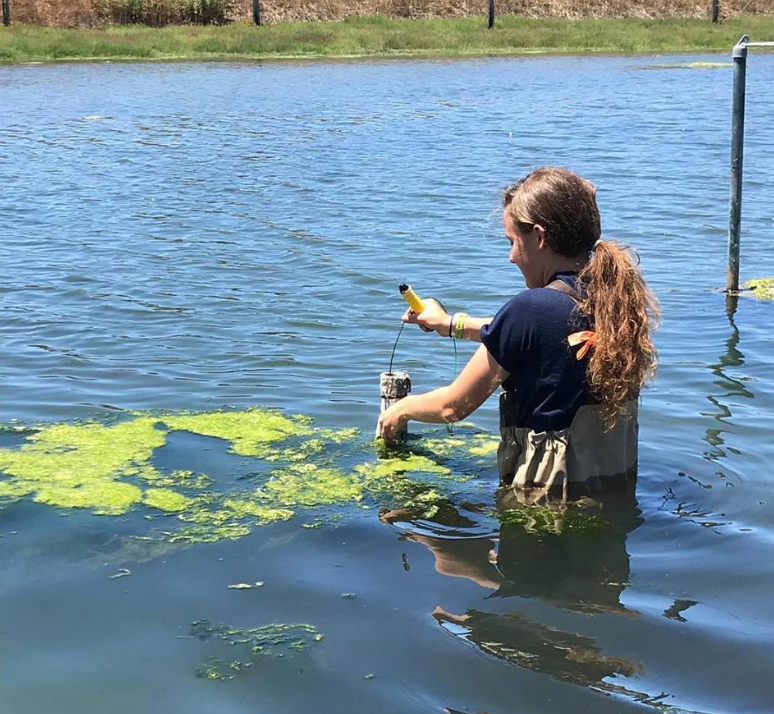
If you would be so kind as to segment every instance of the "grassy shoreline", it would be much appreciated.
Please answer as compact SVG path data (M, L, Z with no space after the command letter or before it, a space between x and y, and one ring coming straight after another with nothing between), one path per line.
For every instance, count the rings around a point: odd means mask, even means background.
M536 54L728 52L743 33L755 39L774 39L774 17L733 17L718 25L695 19L586 19L582 20L536 19L508 16L499 19L496 28L490 32L480 18L404 20L381 17L352 18L336 22L289 23L258 27L242 23L225 26L171 26L157 29L140 26L109 26L97 29L70 29L17 25L0 29L0 64L71 61L355 59L377 58L506 56Z

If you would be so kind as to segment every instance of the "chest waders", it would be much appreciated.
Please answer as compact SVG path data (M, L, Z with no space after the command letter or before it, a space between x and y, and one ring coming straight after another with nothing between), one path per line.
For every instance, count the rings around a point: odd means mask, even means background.
M538 432L532 429L518 426L519 405L518 394L514 389L501 392L499 406L501 439L497 457L499 474L502 485L513 491L520 501L535 502L549 496L567 498L606 490L613 481L625 480L637 476L638 406L636 400L631 400L612 428L606 429L602 407L594 403L586 403L579 408L570 426L559 430ZM556 280L546 287L565 293L577 303L581 298L580 294L561 280Z

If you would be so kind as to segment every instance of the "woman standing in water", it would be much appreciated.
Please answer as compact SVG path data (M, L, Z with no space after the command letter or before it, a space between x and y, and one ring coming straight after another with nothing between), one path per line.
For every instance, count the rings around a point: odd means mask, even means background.
M381 415L379 432L389 442L409 420L437 423L457 422L471 415L501 384L500 407L501 442L497 457L501 481L518 491L526 489L565 496L597 490L611 478L637 474L637 398L641 388L656 370L656 352L649 333L658 305L627 250L612 241L602 241L595 186L565 168L545 167L537 170L504 191L503 225L511 247L509 258L522 271L528 288L508 301L493 318L475 318L463 313L448 315L435 301L428 301L421 315L409 311L403 319L444 335L483 343L453 383L425 394L406 397Z

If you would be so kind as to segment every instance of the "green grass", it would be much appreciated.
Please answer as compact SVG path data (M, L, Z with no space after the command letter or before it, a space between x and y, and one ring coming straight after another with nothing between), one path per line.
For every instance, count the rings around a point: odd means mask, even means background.
M224 59L339 58L359 57L509 55L532 53L648 52L727 51L745 33L758 40L774 40L774 17L734 17L717 26L703 20L589 19L585 20L533 19L507 16L499 19L494 30L487 31L484 18L404 20L383 17L352 18L337 22L290 23L259 27L246 24L223 26L172 26L157 29L140 26L108 26L98 29L68 29L18 25L0 29L0 62L11 63L77 60L195 60Z

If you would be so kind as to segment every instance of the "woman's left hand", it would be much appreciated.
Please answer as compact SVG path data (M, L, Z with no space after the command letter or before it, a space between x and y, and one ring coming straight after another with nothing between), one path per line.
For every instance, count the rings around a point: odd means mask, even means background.
M380 415L378 425L378 434L384 439L387 444L394 444L399 440L398 436L408 423L409 419L402 412L402 407L401 400L394 404Z

